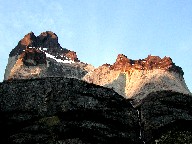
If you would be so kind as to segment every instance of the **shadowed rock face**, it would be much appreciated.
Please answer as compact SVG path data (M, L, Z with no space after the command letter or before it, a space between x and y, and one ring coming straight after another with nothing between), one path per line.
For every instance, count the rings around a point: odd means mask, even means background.
M137 115L137 111L133 108L128 100L126 100L112 90L84 82L76 79L64 78L48 78L44 79L24 80L5 81L7 82L0 83L0 126L1 136L0 143L14 143L18 144L29 143L72 143L115 143L132 143L134 144L139 143L139 131L140 129Z
M135 108L131 107L130 100L125 99L112 90L107 88L84 82L76 79L68 78L60 78L53 78L26 80L16 80L0 83L0 128L1 136L0 143L6 144L9 143L21 144L26 143L45 143L49 144L54 143L67 143L71 144L78 143L104 143L113 143L117 144L122 143L141 144L144 140L146 144L161 144L172 143L177 144L186 143L190 143L192 139L192 130L191 132L192 116L191 106L192 100L192 96L170 91L162 91L149 94L146 98L142 100L140 105Z
M26 48L28 49L24 49L26 50L21 54L19 58L22 59L22 60L24 64L24 65L29 66L36 66L40 64L45 64L45 65L47 64L46 60L46 56L44 52L40 51L41 50Z
M50 31L47 31L42 33L37 37L39 45L40 46L44 48L61 48L60 44L58 42L58 38L56 34Z
M40 35L36 37L33 32L31 32L26 35L25 35L23 39L19 41L18 45L11 51L9 57L17 56L21 54L26 48L27 47L37 47L46 48L48 53L54 56L62 55L68 58L73 59L73 60L78 62L79 61L77 57L76 52L68 50L69 49L62 48L58 42L58 38L56 34L50 31L47 31L40 34Z
M142 130L142 136L144 141L148 143L153 143L158 142L158 144L169 143L188 143L192 138L191 123L192 125L192 96L170 91L158 91L160 92L155 92L150 94L142 101L140 106L137 108L140 109ZM187 127L184 126L187 124Z

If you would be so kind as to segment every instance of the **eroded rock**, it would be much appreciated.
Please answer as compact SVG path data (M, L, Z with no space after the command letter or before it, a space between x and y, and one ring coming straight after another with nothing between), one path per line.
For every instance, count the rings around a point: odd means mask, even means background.
M133 144L140 143L139 134L140 127L138 122L137 111L131 106L130 102L122 97L112 90L84 82L76 79L66 78L45 78L47 79L19 80L7 81L0 84L0 126L1 136L0 143L15 143L19 144L28 143L103 143L135 143Z
M141 117L142 135L143 139L146 143L155 143L155 139L157 144L166 143L177 143L181 142L184 143L188 143L192 138L191 124L192 122L192 110L191 112L192 107L191 102L192 104L192 96L190 95L186 95L181 93L170 91L158 91L160 92L155 92L150 94L142 101L141 105L137 107L140 111ZM188 124L187 128L185 125Z
M183 72L181 68L173 63L170 57L165 57L161 59L161 58L157 56L153 56L149 55L146 59L133 60L129 59L123 54L118 54L117 58L115 63L111 65L109 64L105 64L97 68L92 71L87 73L83 79L88 82L103 86L105 87L112 88L119 94L125 97L125 98L129 98L133 99L133 105L136 106L141 102L141 100L148 96L150 93L158 91L169 90L185 94L191 94L185 83L183 76ZM122 80L122 74L124 77Z

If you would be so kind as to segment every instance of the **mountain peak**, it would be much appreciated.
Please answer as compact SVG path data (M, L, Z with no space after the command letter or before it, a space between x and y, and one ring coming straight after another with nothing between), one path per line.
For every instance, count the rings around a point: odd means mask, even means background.
M54 32L50 31L45 31L47 32L42 32L39 36L35 36L34 32L30 32L23 37L18 43L18 44L10 53L7 66L5 72L4 76L4 80L11 79L23 79L39 77L60 76L64 76L62 75L73 77L80 78L84 76L91 68L92 67L87 64L83 63L78 59L76 52L61 47L58 41L58 37Z
M33 32L29 32L31 33L26 34L23 39L19 42L21 44L19 45L28 46L36 46L37 45L36 40L37 42L37 39L34 33Z
M110 69L117 70L121 70L122 72L126 72L132 70L132 69L141 70L148 70L159 69L163 70L172 71L176 72L182 75L184 74L181 67L175 65L170 57L165 56L164 58L159 58L161 57L157 56L148 55L148 57L144 59L133 60L128 58L123 54L119 54L117 57L116 61L112 66L111 64Z
M37 37L39 42L39 46L47 48L60 48L61 47L59 43L58 42L58 36L54 33L51 31L45 31L47 32L43 32Z
M18 56L24 52L26 48L33 47L42 49L46 49L47 53L48 53L56 57L59 57L64 58L62 57L73 60L77 62L79 61L77 57L76 52L68 50L69 49L63 48L61 47L58 41L58 37L54 32L50 31L45 31L47 32L43 32L38 36L34 36L36 35L32 32L30 32L24 36L24 38L20 40L17 46L10 52L9 57Z
M30 32L24 36L24 38L20 40L17 46L11 51L9 56L11 56L20 55L23 51L24 49L25 51L26 47L32 47L53 48L53 49L56 48L61 48L60 44L58 42L58 38L56 34L50 31L42 32L39 36L35 36L35 35L32 31Z
M147 58L143 59L133 60L128 58L123 54L119 54L116 59L115 63L111 64L105 64L97 68L85 75L84 80L90 83L92 83L106 87L114 89L118 93L126 98L134 98L133 105L139 104L142 99L146 97L149 93L157 91L165 90L169 90L184 93L189 94L190 92L187 87L184 80L183 75L184 74L181 67L175 65L170 57L161 58L157 56L148 55Z
M43 32L39 35L42 36L48 36L54 38L58 38L56 34L54 32L50 31L45 31L47 32Z
M24 51L26 47L31 46L35 46L36 48L37 44L37 38L33 32L30 32L24 36L24 38L19 41L17 46L10 52L9 56L11 57L16 55L20 55L23 51L23 49Z

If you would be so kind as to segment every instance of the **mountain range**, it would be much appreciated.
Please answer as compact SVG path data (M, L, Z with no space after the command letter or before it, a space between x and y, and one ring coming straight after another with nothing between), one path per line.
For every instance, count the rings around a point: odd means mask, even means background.
M148 55L147 58L136 60L129 59L123 54L119 54L116 59L115 63L111 64L106 63L96 68L90 64L85 63L80 60L75 52L67 49L60 46L57 35L50 31L46 31L37 36L32 32L28 33L18 43L18 44L10 53L4 76L4 81L0 85L1 94L0 99L0 113L2 117L0 124L3 133L5 130L3 142L8 143L27 143L32 140L35 143L179 143L192 141L192 132L189 127L182 126L183 123L191 124L192 120L191 106L192 96L187 86L183 77L184 73L181 67L177 66L170 57L161 58L157 56Z

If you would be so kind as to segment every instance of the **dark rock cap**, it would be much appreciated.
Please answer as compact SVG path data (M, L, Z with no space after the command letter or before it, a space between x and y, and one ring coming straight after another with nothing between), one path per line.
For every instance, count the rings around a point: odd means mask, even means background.
M39 46L47 48L60 48L61 47L59 43L58 42L58 38L56 34L50 31L45 31L47 32L42 32L37 38L39 42Z
M21 39L16 47L11 51L9 56L21 55L19 54L21 54L23 50L25 50L26 47L39 47L54 48L52 49L57 48L61 48L60 44L58 42L58 38L56 34L50 31L47 31L40 34L40 35L36 37L33 32L31 32L25 35L23 39Z
M178 73L182 75L182 77L184 73L181 67L175 65L170 57L165 57L161 59L159 56L154 56L150 55L149 54L147 58L143 59L136 60L128 59L127 56L123 55L124 54L119 54L117 57L116 61L112 66L111 64L110 69L117 70L125 71L125 72L130 70L132 68L140 70L145 70L160 69L164 70L173 71Z
M14 56L18 56L18 55L22 54L25 49L30 47L34 48L47 48L46 52L56 57L64 60L67 59L73 60L77 62L79 62L78 58L77 57L76 52L68 50L69 49L63 48L61 47L58 41L58 36L54 33L50 31L45 31L47 32L43 32L38 36L36 37L33 32L31 32L25 35L23 39L21 39L16 47L11 51L9 55L10 57Z
M19 41L17 46L13 49L12 50L9 55L11 57L16 55L20 55L27 46L32 46L36 47L38 44L37 37L33 34L35 33L31 32L27 34L26 34L23 39L22 39Z
M20 56L19 58L22 59L23 63L27 66L36 66L40 64L46 64L46 56L44 52L37 49L31 48L26 48Z

